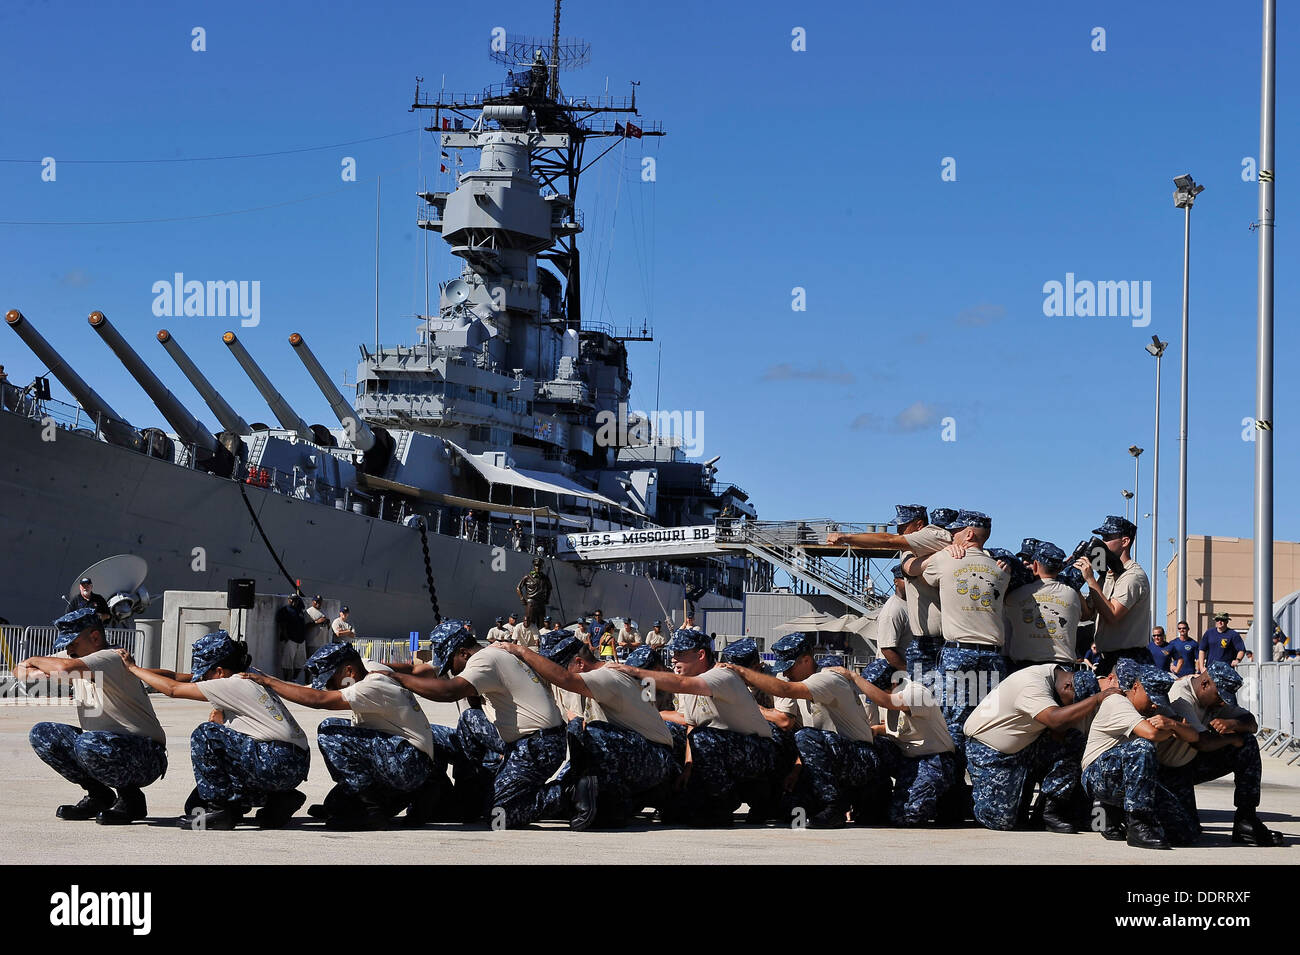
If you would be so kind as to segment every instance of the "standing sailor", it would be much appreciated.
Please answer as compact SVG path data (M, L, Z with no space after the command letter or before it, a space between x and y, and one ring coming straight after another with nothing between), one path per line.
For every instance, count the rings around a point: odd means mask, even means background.
M880 655L895 670L907 670L906 655L907 649L913 638L906 600L906 576L900 563L895 563L891 569L895 589L878 612L876 617L875 638Z
M255 818L262 829L281 828L306 799L296 787L306 780L309 766L308 738L280 698L271 689L237 677L248 669L250 660L246 645L233 641L225 630L217 630L194 641L191 674L143 668L128 660L130 672L147 685L169 697L210 702L215 706L208 721L200 724L191 735L191 754L196 785L177 824L182 828L196 830L229 830L237 826L252 807L263 806Z
M72 679L79 727L49 722L36 723L28 736L35 754L67 780L83 788L87 794L76 804L59 806L55 815L66 820L94 819L101 825L121 825L146 818L148 806L142 789L161 777L167 769L165 735L141 682L130 674L122 654L108 645L101 620L93 608L87 607L59 617L54 623L58 630L53 656L32 656L12 669L15 680L22 681L65 674Z
M1129 659L1144 665L1148 663L1150 587L1146 573L1130 554L1136 535L1136 525L1125 518L1111 515L1093 533L1100 536L1109 554L1108 561L1114 568L1107 573L1105 583L1099 582L1090 560L1083 556L1074 563L1089 587L1085 613L1088 618L1096 617L1096 634L1094 641L1101 655L1096 671L1099 677L1109 674L1119 659Z
M1031 556L1032 583L1010 590L1004 605L1006 648L1010 671L1015 671L1027 666L1052 662L1072 669L1078 657L1077 642L1078 625L1082 612L1082 601L1075 589L1056 579L1067 561L1064 551L1050 542L1038 541Z

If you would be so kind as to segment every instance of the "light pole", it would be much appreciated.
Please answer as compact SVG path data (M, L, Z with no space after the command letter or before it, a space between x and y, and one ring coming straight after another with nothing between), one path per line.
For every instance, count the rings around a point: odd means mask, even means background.
M1140 466L1139 459L1144 450L1134 445L1127 450L1135 459L1135 483L1134 488L1133 521L1137 525L1139 510L1139 502L1140 476Z
M1180 446L1178 544L1177 619L1185 618L1186 606L1187 472L1188 393L1188 341L1190 234L1190 212L1195 199L1205 188L1185 174L1174 179L1175 186L1174 199L1176 207L1185 210L1185 220L1180 401Z
M1125 518L1128 519L1129 515L1129 501L1135 497L1134 492L1126 489L1122 489L1121 493L1125 500Z
M1153 335L1151 344L1145 345L1145 350L1156 359L1155 420L1155 436L1153 466L1152 523L1150 530L1152 545L1152 573L1158 571L1158 510L1160 435L1161 358L1169 343L1160 340L1157 335ZM1158 599L1152 599L1151 604L1151 625L1153 629L1157 624L1157 609Z
M1274 313L1274 158L1276 83L1276 0L1264 0L1261 87L1258 217L1258 306L1255 461L1253 618L1256 627L1254 652L1258 661L1268 660L1273 630L1274 463L1273 458Z

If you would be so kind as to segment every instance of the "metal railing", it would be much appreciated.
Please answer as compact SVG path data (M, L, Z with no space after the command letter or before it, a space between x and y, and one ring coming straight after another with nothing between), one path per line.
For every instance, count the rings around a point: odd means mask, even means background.
M1285 759L1289 765L1300 759L1300 663L1266 663L1240 664L1238 670L1242 677L1243 684L1238 694L1238 703L1255 715L1259 726L1260 753Z
M0 680L12 677L13 666L33 656L50 656L55 654L54 645L58 635L57 627L51 626L2 625L0 629ZM121 628L106 628L105 635L110 646L125 648L138 658L143 654L145 634L141 629Z

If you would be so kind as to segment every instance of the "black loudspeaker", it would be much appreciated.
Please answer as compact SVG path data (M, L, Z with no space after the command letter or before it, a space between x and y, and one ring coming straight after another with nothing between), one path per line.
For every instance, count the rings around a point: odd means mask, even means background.
M252 609L255 601L255 580L250 578L232 578L228 580L227 601L227 609Z

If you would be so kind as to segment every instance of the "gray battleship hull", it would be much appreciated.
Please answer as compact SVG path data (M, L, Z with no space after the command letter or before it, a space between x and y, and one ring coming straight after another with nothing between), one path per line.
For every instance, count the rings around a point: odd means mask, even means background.
M0 412L0 616L14 623L44 623L64 611L61 597L77 573L104 557L129 552L148 561L147 589L156 596L167 590L225 590L229 577L254 578L260 593L285 593L289 588L257 533L235 483L60 429L54 441L42 441L40 422ZM362 637L401 637L433 627L419 530L248 486L247 495L278 555L306 594L321 593L350 606ZM530 555L504 550L504 570L492 546L429 533L430 558L442 616L470 619L483 634L495 616L520 606L514 587L531 566ZM681 585L595 567L586 586L573 563L546 561L555 586L549 611L567 621L601 607L607 616L630 615L645 631L653 621L682 608ZM700 607L734 607L739 602L710 593L699 602ZM162 610L157 602L148 617Z

